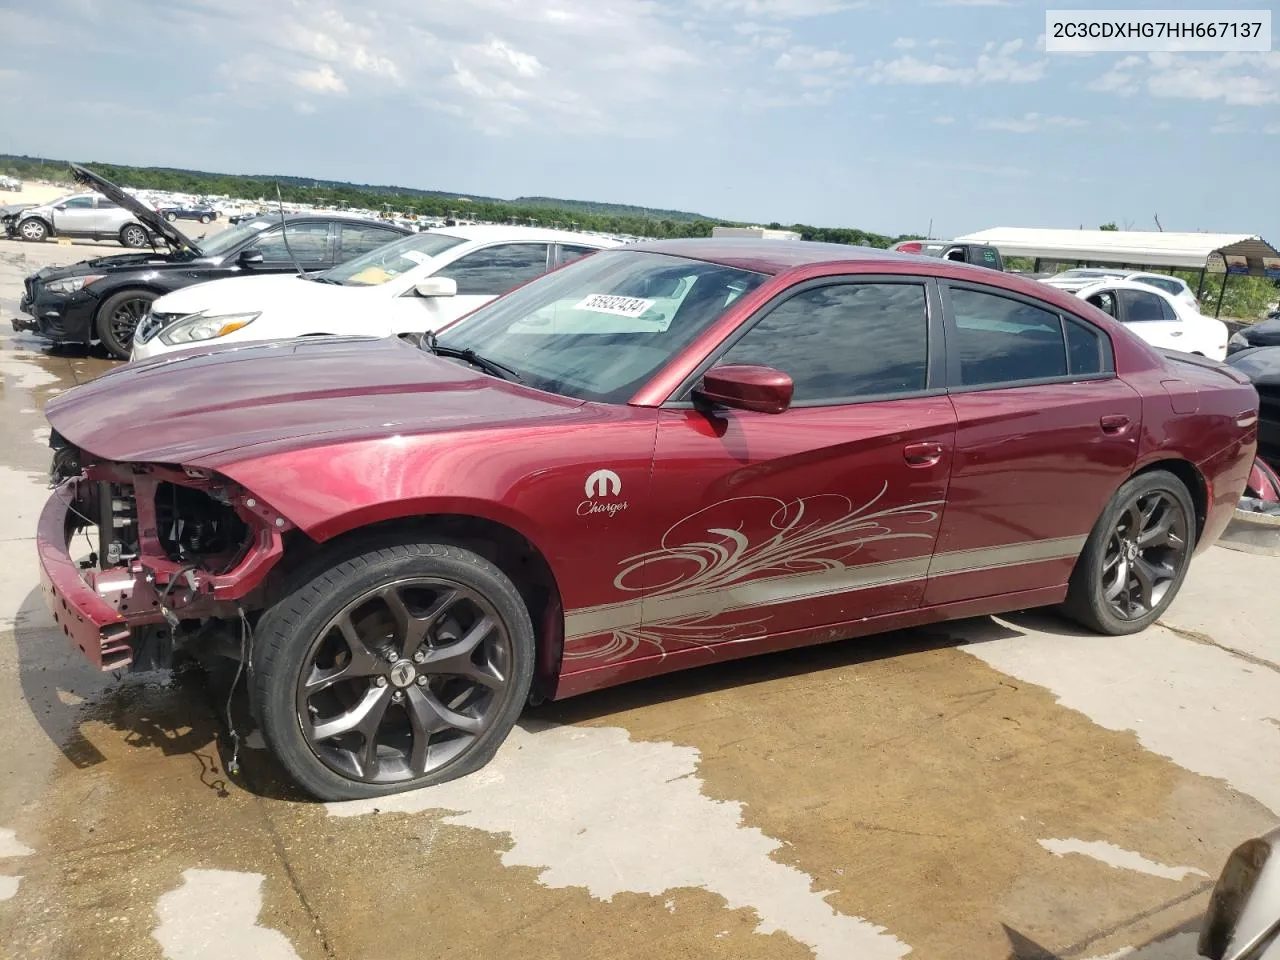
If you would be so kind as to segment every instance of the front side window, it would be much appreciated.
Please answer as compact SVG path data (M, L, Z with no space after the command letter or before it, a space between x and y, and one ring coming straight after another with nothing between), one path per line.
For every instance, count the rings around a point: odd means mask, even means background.
M328 222L287 222L284 227L287 232L288 246L286 250L285 237L279 228L263 234L259 240L253 243L252 248L260 251L265 261L281 261L288 262L292 259L311 262L326 260L329 226Z
M463 238L435 232L424 232L403 237L391 243L385 243L364 254L332 268L320 275L323 280L351 286L376 286L386 283L403 274L431 263L435 257L465 242Z
M547 245L540 243L511 243L485 248L463 256L440 271L439 276L455 279L458 295L498 296L547 271Z
M924 285L909 283L868 283L834 284L804 291L775 306L729 349L720 362L727 364L753 364L773 367L789 375L794 380L794 403L838 402L858 398L907 394L926 390L928 361L928 312Z
M1116 302L1114 293L1110 291L1102 291L1087 298L1087 302L1103 311L1114 318L1118 318Z
M92 209L94 205L94 198L89 196L78 196L70 199L65 202L65 207L70 210L79 209Z
M604 250L542 277L473 313L439 333L439 345L457 349L470 349L515 371L529 386L577 399L623 403L740 299L765 281L764 275L711 263L642 251Z
M1121 302L1125 308L1125 322L1156 322L1164 320L1163 301L1158 295L1141 291L1129 290L1120 290L1119 294Z
M274 225L278 225L278 218L258 217L242 222L199 242L201 252L208 257L218 257L238 248L243 244L248 248L254 248L255 244L246 242L259 236Z
M990 386L1057 377L1067 375L1067 351L1061 320L1057 314L1008 297L967 289L951 287L950 295L957 333L955 348L959 360L961 385L966 386Z

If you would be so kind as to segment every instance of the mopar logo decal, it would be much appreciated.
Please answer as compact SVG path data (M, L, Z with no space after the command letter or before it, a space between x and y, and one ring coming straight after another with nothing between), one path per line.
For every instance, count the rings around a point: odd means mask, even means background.
M605 497L619 495L621 491L621 480L615 472L605 469L601 469L590 474L586 481L585 488L585 494L587 498Z

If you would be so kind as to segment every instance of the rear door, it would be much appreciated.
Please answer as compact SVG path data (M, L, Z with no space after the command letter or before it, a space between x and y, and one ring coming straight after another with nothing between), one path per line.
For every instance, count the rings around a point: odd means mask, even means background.
M919 605L945 499L955 433L955 415L942 387L942 333L935 285L922 278L858 276L800 284L767 305L707 363L768 365L789 374L796 384L793 405L781 415L694 406L688 394L697 377L660 412L650 503L653 549L625 564L618 581L622 589L643 591L644 653L650 656L744 640L777 643L780 636L911 609Z
M1121 313L1120 320L1143 339L1152 345L1171 349L1186 350L1193 349L1183 343L1186 333L1184 326L1171 306L1157 293L1130 289L1117 289L1116 293Z
M1086 538L1108 500L1133 469L1141 426L1141 396L1116 376L1110 339L1102 330L1043 301L978 284L951 281L941 284L946 316L948 377L958 425L949 494L924 598L925 605L1064 586Z

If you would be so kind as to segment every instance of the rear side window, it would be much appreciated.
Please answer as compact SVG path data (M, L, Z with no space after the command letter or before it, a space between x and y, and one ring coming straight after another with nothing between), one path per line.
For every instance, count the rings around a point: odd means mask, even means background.
M1160 306L1162 311L1163 319L1170 322L1178 322L1179 319L1171 304L1163 298L1160 298Z
M1118 317L1114 293L1107 291L1102 291L1087 298L1087 302L1103 311L1114 318Z
M1131 290L1120 290L1119 295L1122 303L1125 307L1125 322L1155 322L1162 321L1166 318L1162 307L1166 306L1162 298L1153 293Z
M562 265L590 254L596 252L595 248L569 244L559 244L556 265Z
M771 310L728 350L720 362L727 364L754 364L771 366L791 376L795 385L794 400L798 403L835 403L856 398L910 394L927 389L928 323L925 288L920 284L852 283L831 285L800 292Z
M990 386L1057 377L1067 376L1067 352L1062 323L1058 314L1010 298L952 286L950 294L957 335L955 351L958 355L961 384L965 386Z
M1064 322L1066 339L1069 373L1073 375L1098 374L1108 370L1109 362L1101 334L1093 328L1068 318Z

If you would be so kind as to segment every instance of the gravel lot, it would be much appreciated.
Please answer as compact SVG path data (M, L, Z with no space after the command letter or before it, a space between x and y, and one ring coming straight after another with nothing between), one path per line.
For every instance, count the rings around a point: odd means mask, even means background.
M458 783L374 802L320 805L297 795L251 733L232 777L221 687L201 677L96 676L71 653L41 602L32 533L46 494L45 401L113 366L98 354L55 353L33 337L8 333L25 272L114 250L111 244L0 244L0 495L6 504L0 535L0 893L0 956L55 958L343 958L506 957L942 958L1189 958L1210 886L1231 847L1280 818L1280 643L1268 584L1280 583L1280 560L1215 548L1201 557L1163 625L1128 639L1091 637L1042 612L967 621L701 669L530 710L491 768Z

